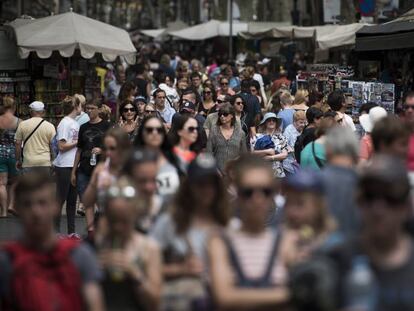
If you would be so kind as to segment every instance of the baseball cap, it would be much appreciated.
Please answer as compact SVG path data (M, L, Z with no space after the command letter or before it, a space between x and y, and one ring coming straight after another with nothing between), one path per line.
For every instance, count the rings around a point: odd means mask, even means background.
M44 103L40 101L36 101L32 102L29 106L31 110L39 112L44 111L44 107L45 107Z
M206 154L201 154L195 159L191 162L188 168L188 179L193 182L203 180L203 179L211 176L216 177L218 176L218 170L217 163L214 157L208 153L204 153Z
M194 112L196 108L195 109L195 104L189 101L184 101L182 106L180 110L180 111L193 112Z
M377 122L381 119L387 116L387 111L382 107L377 106L370 109L368 114L361 115L359 118L360 123L363 128L366 132L370 133Z
M142 102L146 104L147 102L146 98L143 96L138 96L134 98L134 103Z
M324 188L323 185L323 181L321 173L313 170L308 170L304 169L299 171L295 174L289 176L284 179L283 183L287 188L298 191L306 191L319 193L323 193Z

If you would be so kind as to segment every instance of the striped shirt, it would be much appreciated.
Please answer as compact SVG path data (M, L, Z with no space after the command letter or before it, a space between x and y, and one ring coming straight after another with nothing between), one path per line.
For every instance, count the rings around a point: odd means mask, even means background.
M237 255L242 270L246 277L253 279L262 277L269 263L269 257L272 250L275 239L275 234L270 230L266 230L265 232L258 235L251 235L241 231L229 231L228 236ZM279 285L285 284L287 280L287 268L278 260L278 256L276 256L271 278L272 284Z

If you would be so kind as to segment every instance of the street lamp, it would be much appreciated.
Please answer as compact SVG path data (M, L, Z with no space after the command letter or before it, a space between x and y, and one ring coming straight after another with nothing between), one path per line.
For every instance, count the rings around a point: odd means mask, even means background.
M233 0L228 0L229 6L229 58L231 61L233 54L233 15Z

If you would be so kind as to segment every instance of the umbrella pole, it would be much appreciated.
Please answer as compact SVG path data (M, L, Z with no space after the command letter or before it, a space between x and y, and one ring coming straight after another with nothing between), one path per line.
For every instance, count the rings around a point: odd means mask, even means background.
M233 19L233 0L229 0L229 60L232 60L233 58Z

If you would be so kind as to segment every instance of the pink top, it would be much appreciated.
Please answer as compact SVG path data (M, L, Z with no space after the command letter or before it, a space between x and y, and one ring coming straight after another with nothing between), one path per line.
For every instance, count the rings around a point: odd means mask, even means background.
M410 171L414 171L414 134L412 134L409 139L408 152L407 163L409 172Z
M235 94L235 92L230 88L228 88L227 94L223 94L221 90L222 89L218 89L217 93L218 97L220 95L227 95L234 96Z
M363 136L360 142L360 159L367 160L368 160L372 157L373 153L373 146L372 139L370 134L367 134Z

